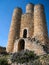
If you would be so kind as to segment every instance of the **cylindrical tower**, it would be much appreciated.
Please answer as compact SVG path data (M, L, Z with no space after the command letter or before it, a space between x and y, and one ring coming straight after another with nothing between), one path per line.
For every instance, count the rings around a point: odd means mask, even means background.
M26 37L32 37L33 36L34 28L34 23L33 25L34 19L34 5L30 3L26 6L26 14L23 14L21 20L21 24L20 33L20 37L26 38L24 37L28 38Z
M27 3L26 9L26 13L33 13L34 8L34 4L30 3L28 5Z
M17 37L18 39L20 35L20 22L21 18L22 10L21 8L15 8L13 13L12 20L11 24L10 29L8 40L8 44L6 50L8 52L12 52L12 50L13 52L14 42Z
M45 45L45 42L47 45L48 39L48 35L47 28L45 15L44 10L44 8L42 4L37 4L39 5L35 5L34 8L34 36L36 36L42 43L42 45Z

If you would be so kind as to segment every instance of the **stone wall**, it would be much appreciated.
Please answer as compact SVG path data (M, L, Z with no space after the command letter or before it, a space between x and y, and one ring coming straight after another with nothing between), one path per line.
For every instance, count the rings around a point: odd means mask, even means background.
M13 51L14 43L16 38L19 38L20 32L20 24L22 11L20 8L16 8L13 13L12 20L11 24L10 29L8 40L8 44L6 50L8 52L12 52Z
M27 4L26 9L26 13L32 13L33 15L34 8L34 4L30 3L31 4Z
M27 32L27 37L32 37L33 35L34 30L32 29L34 29L33 20L33 14L27 13L25 14L23 14L21 19L21 23L20 32L20 37L23 37L24 31L26 28Z
M46 21L44 10L44 9L43 5L39 4L37 5L35 5L34 8L34 36L35 36L41 41L44 46L46 42L47 45L48 41L48 34L47 30Z
M40 45L41 43L40 43L39 42L37 43L38 40L35 40L35 41L33 39L26 38L26 39L21 38L15 41L14 49L13 52L18 52L18 48L20 47L18 46L19 45L19 41L22 39L24 40L24 49L21 50L29 49L28 50L33 51L38 55L42 55L46 53L41 45ZM22 46L20 45L20 46ZM21 43L20 43L21 44Z
M47 27L46 20L45 16L44 9L43 5L39 4L38 5L34 5L30 3L30 5L29 3L26 7L26 14L22 14L22 12L21 8L17 8L15 9L13 14L12 19L10 30L8 40L8 44L6 50L8 52L17 52L18 51L18 47L20 47L18 44L20 39L23 38L24 38L25 42L25 49L33 50L37 53L43 53L42 50L43 50L40 45L39 47L36 43L35 45L34 42L31 42L28 40L29 41L25 40L25 37L26 37L26 40L29 36L31 38L36 37L41 43L41 45L44 45L49 46L49 44L47 44L48 42L48 36ZM49 48L49 47L48 46L48 48ZM26 36L25 36L25 35L26 35Z

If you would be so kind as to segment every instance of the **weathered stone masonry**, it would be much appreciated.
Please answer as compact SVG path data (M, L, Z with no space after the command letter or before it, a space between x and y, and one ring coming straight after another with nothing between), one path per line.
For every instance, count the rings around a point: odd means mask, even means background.
M14 42L16 38L19 38L20 34L20 24L22 11L20 8L16 8L14 11L12 19L12 23L11 24L9 36L8 41L7 49L6 50L10 52L12 52L14 47Z
M44 10L44 9L43 5L37 4L39 5L35 5L34 8L34 36L37 36L40 41L42 41L43 45L44 44L46 43L47 45L48 39L48 34L47 30L46 21Z
M31 38L37 38L41 43L41 45L44 45L48 43L48 34L47 30L46 21L44 10L44 9L43 5L40 4L34 5L31 3L27 5L26 8L26 13L24 14L22 14L22 9L20 8L15 8L12 18L12 20L10 30L8 40L8 44L6 50L8 52L15 52L20 51L26 49L31 50L36 52L34 53L41 54L44 52L42 48L42 46L41 48L39 44L38 46L35 42L31 42L31 41L27 39L29 38L33 39ZM35 43L35 44L34 45L34 43ZM40 49L39 50L39 48L40 48Z

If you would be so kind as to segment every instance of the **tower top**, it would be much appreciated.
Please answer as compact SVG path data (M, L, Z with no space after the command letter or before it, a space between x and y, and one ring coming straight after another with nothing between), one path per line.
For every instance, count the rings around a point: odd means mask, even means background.
M15 14L17 12L18 14L18 12L22 13L22 9L18 7L14 9Z
M27 3L26 9L26 13L31 13L34 9L34 4L30 3L28 5Z
M33 7L38 9L39 8L43 8L44 10L44 8L43 4L39 4L41 3L37 4Z

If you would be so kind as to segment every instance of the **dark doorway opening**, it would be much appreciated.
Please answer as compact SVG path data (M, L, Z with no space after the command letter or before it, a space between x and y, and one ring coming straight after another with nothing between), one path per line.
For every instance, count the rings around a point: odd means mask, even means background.
M18 47L18 51L24 50L25 44L25 42L22 38L20 41L19 39Z
M27 38L27 31L28 30L24 29L23 34L23 38Z

